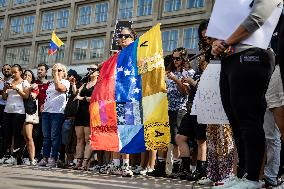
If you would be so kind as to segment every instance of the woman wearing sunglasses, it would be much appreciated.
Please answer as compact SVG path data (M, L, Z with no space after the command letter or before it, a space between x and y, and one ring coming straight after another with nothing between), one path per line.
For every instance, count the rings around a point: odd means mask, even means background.
M133 173L130 166L129 165L129 154L125 154L121 154L117 152L113 152L112 157L114 158L113 159L112 163L105 165L100 168L100 173L104 173L117 174L128 177L133 175ZM131 28L124 28L118 36L119 37L118 41L120 48L121 49L125 48L136 40L137 36L136 32ZM121 155L122 155L123 163L123 164L121 167L120 162Z
M171 137L171 143L173 146L173 157L174 161L173 164L173 168L171 177L175 177L175 175L179 170L180 160L178 159L179 155L178 147L175 141L175 137L182 118L186 114L187 106L186 108L187 96L187 91L186 87L182 82L183 77L189 77L189 75L184 75L185 72L183 68L186 63L188 63L188 55L186 49L181 47L174 50L172 54L172 61L167 68L166 81L167 86L168 106L169 121ZM166 152L158 151L158 159L154 171L146 174L150 176L161 177L166 176L165 165L166 167L166 156L167 158Z
M89 107L91 96L98 78L99 74L99 72L96 65L90 65L87 69L89 72L88 82L84 84L79 88L77 92L77 96L74 98L79 100L79 105L77 113L75 117L75 129L77 138L76 155L77 163L74 169L87 170L88 163L92 153L92 150L90 146L90 118Z
M46 98L45 102L43 106L42 117L42 130L44 138L43 141L43 159L40 161L39 166L43 166L54 167L56 166L56 162L58 158L58 154L61 143L61 128L63 124L64 120L64 111L66 104L66 93L69 91L70 83L67 79L66 81L67 75L66 67L60 63L56 63L52 68L52 73L53 81L50 83L46 92Z

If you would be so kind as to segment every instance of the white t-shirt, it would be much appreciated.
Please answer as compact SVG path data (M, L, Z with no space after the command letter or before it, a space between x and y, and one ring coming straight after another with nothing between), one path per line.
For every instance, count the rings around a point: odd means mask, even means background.
M0 105L6 105L6 100L3 100L2 95L0 95ZM0 90L3 90L5 83L3 80L0 80ZM7 82L10 83L14 80L10 78Z
M12 113L25 114L25 110L24 106L23 99L18 93L17 91L12 89L9 89L7 90L8 96L6 104L4 111L4 112L8 113ZM17 86L18 89L22 91L24 89L22 88L30 87L29 81L23 80L23 82L19 83Z
M67 101L67 99L66 99L68 91L70 87L70 83L68 80L62 79L60 82L66 87L67 91L65 92L60 92L55 89L54 81L50 83L46 92L46 97L44 105L44 109L43 112L54 113L64 113L64 111Z

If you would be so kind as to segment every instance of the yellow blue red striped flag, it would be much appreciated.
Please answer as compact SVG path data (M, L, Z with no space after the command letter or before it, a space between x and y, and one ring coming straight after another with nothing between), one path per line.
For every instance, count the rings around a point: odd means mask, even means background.
M58 48L62 46L64 44L57 36L53 30L51 41L50 39L50 42L48 51L48 55L52 55L56 53Z

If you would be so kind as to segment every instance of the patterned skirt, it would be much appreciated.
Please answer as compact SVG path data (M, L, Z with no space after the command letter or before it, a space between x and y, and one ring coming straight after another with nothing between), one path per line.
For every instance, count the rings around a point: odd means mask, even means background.
M234 151L234 144L233 139L232 130L231 126L227 124L217 125L215 125L211 124L207 126L207 159L208 163L207 170L207 178L208 178L215 182L220 181L224 179L233 173Z

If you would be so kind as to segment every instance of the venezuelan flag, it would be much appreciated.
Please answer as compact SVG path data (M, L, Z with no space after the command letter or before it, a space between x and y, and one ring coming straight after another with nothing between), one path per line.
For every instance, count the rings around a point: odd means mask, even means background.
M100 75L96 84L91 98L90 107L91 141L91 145L94 150L118 151L124 153L138 153L146 150L166 150L170 140L170 136L168 112L168 105L165 80L165 71L163 59L162 43L160 25L158 24L127 47L104 62L100 71Z
M48 55L52 55L56 53L58 48L62 46L64 44L57 36L53 30L51 41L50 39L50 42L48 51Z

